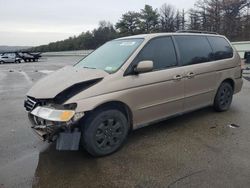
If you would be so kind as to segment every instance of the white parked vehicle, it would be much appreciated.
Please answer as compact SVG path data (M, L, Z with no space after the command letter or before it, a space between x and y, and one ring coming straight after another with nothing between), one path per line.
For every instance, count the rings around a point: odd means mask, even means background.
M0 57L0 64L7 63L21 63L22 59L15 53L3 53L5 54L1 54Z

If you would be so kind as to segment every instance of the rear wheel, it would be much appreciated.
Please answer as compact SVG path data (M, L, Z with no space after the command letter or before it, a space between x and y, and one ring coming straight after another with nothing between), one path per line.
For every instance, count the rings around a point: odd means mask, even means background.
M216 95L214 102L214 106L215 110L220 112L225 111L227 111L229 109L232 102L233 96L233 88L230 83L226 82L223 82L219 88Z
M0 60L0 64L3 64L5 62L1 61Z
M96 111L89 115L83 123L82 128L82 142L84 147L91 155L96 156L103 156L111 154L119 149L123 144L126 139L128 132L128 122L126 117L121 111L114 109L101 109Z

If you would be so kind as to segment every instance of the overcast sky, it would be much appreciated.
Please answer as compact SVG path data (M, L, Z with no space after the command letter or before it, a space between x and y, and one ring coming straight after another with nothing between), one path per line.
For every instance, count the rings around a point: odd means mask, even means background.
M32 46L44 44L54 41L65 39L71 36L77 35L84 31L91 30L98 26L98 22L101 20L106 20L115 23L119 20L122 14L128 11L139 11L146 4L152 5L155 8L159 8L162 4L167 3L172 5L176 8L183 9L187 9L191 8L196 0L132 0L93 0L89 1L85 0L0 0L0 45L27 45Z

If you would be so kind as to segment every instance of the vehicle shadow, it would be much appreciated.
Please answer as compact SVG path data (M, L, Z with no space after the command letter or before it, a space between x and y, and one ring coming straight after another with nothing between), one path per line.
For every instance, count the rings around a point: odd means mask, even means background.
M171 176L177 173L176 161L175 156L178 151L181 156L184 149L180 141L189 139L189 135L193 133L196 128L199 131L204 130L201 126L208 128L213 125L213 122L203 123L206 121L213 121L216 114L212 108L206 108L201 110L178 117L174 118L133 131L129 136L127 141L122 149L115 153L109 156L101 158L94 158L82 149L77 152L60 152L55 150L55 144L50 145L46 150L40 153L39 160L34 179L33 187L136 187L160 187L165 183L171 181Z

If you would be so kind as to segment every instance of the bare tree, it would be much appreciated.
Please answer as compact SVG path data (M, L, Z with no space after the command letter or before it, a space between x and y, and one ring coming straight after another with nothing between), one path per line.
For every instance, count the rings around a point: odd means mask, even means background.
M222 34L227 36L232 40L236 40L249 39L250 28L249 21L249 12L250 0L198 0L195 4L193 9L190 9L189 14L189 22L188 27L189 29L200 30L214 31Z
M181 20L181 29L184 30L185 30L186 26L185 12L184 8L182 11Z
M193 30L203 30L203 28L201 26L201 21L199 13L200 12L194 9L190 9L189 12L189 24L188 29Z
M171 32L175 31L175 26L176 12L175 8L173 6L166 4L164 4L160 9L160 13L159 11L160 17L160 28L161 28L160 30L164 32Z
M248 7L250 4L249 0L222 0L222 8L224 12L223 21L223 30L226 35L233 40L237 40L240 38L241 38L242 31L243 19L242 21L243 13L244 9Z

